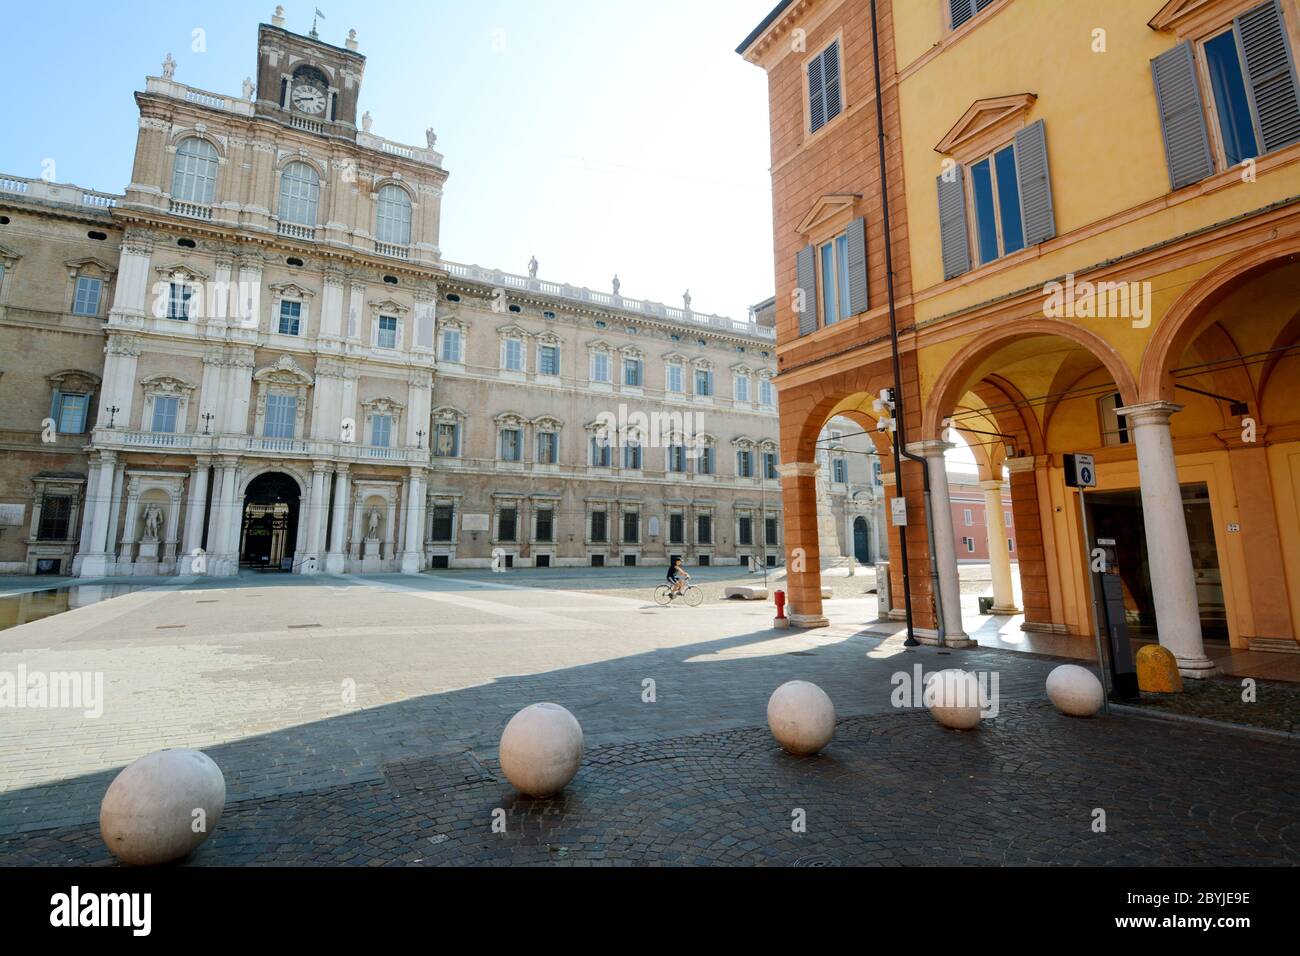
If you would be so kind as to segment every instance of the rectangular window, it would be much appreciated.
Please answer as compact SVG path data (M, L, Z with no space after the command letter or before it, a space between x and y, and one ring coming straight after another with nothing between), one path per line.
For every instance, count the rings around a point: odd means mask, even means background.
M607 543L607 512L602 510L591 512L591 541L594 543Z
M624 385L632 387L641 387L643 383L642 372L643 364L640 359L625 358L623 363L624 377L623 381Z
M505 542L515 542L517 538L517 532L518 512L516 508L501 508L498 513L498 541Z
M283 335L298 336L300 332L302 306L301 302L287 301L282 301L279 319L279 333Z
M840 80L839 45L836 41L809 62L807 69L809 100L810 133L815 133L842 112L842 98Z
M536 541L543 543L550 543L554 541L554 511L548 508L536 510Z
M712 519L710 515L699 515L697 518L697 544L702 545L712 545Z
M501 434L501 460L509 462L516 462L521 461L521 431L517 429L502 429Z
M460 330L456 329L445 329L442 334L441 360L453 364L461 364L463 357L463 342Z
M1007 542L1008 546L1008 550L1013 552L1015 550L1014 545L1014 541L1008 537Z
M459 424L441 423L436 426L433 453L435 457L444 458L459 458Z
M623 543L632 544L639 543L639 512L633 511L623 512Z
M716 471L716 449L711 446L706 446L701 449L698 468L699 475L713 475Z
M591 379L593 382L610 383L610 356L602 352L595 352L592 357L592 366Z
M560 350L558 345L544 345L539 347L538 370L540 375L555 376L560 375Z
M880 461L877 460L872 462L873 483L878 486L883 485L883 474L882 465Z
M774 388L770 379L764 378L760 380L760 402L763 406L770 407L774 406Z
M713 388L712 371L705 369L697 369L695 373L695 394L698 396L711 396L713 393Z
M64 541L68 539L72 499L66 495L60 496L47 495L42 499L41 514L38 532L38 538L43 541Z
M968 537L964 539L966 545L968 553L974 553L975 549L975 543L973 538Z
M151 430L156 433L175 433L177 429L177 419L179 399L174 397L155 396L153 404L153 417Z
M771 517L765 519L766 529L766 543L769 547L778 545L778 519Z
M397 349L398 318L389 316L380 316L378 320L377 347L385 349Z
M833 324L849 316L849 290L848 245L847 234L842 234L820 247L820 258L823 313L825 324Z
M554 432L540 432L538 436L538 448L537 459L540 464L553 465L558 463L558 434Z
M1211 81L1211 88L1218 125L1227 165L1232 166L1259 155L1258 145L1245 81L1234 30L1231 29L1205 42L1204 53Z
M1024 248L1025 242L1020 206L1019 184L1014 146L1010 145L970 167L972 185L975 239L981 263L986 263Z
M740 402L749 402L749 378L744 375L737 375L734 380L733 387L733 392L735 401Z
M102 279L86 276L78 276L74 295L73 314L87 316L97 316L99 312L100 299L102 288Z
M273 438L293 438L295 434L297 403L296 395L270 394L267 399L264 427L264 437Z
M183 321L188 321L190 313L190 301L192 297L192 289L184 283L174 283L170 283L167 317L172 320Z
M753 469L752 452L748 450L739 450L737 453L737 477L744 478L748 478L753 477Z
M680 545L685 543L685 538L684 515L679 513L674 513L669 516L669 544L676 545Z
M593 436L591 440L591 465L594 467L607 468L611 467L611 448L608 441L598 436Z
M669 447L668 452L668 469L670 473L683 474L687 473L687 451L685 445L674 445Z
M59 392L55 392L51 417L55 420L57 431L61 434L82 434L86 429L89 395Z
M776 480L779 476L777 469L777 454L774 452L763 452L763 459L764 477L768 480Z
M514 371L524 371L524 351L523 342L517 339L505 339L503 345L503 352L502 367L507 370Z
M679 394L684 393L685 389L684 384L684 370L681 365L673 364L667 365L667 386L669 392Z
M741 516L738 520L738 544L745 546L751 546L753 542L752 516Z
M968 527L973 526L973 514L972 509L967 508L963 510L963 517L964 525Z
M392 429L392 417L388 415L375 415L372 419L372 434L371 443L374 447L385 448L391 447Z
M1011 512L1004 512L1004 526L1008 528L1012 527L1012 521L1013 521Z
M641 444L633 441L626 444L624 448L624 468L630 470L641 470L643 465L643 450Z
M454 506L448 505L435 505L432 510L431 523L431 537L434 542L445 543L453 541Z

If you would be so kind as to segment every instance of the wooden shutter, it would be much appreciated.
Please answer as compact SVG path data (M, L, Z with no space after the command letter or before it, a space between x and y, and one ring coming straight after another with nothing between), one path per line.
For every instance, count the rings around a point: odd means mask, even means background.
M937 179L940 228L942 256L945 279L950 279L970 270L970 248L967 222L964 183L964 168L958 165L948 173L940 175Z
M974 0L950 0L950 8L952 28L955 29L961 26L973 16L975 12L975 7Z
M1205 178L1215 172L1192 45L1189 40L1152 60L1153 77L1172 190L1176 190Z
M1023 230L1026 247L1055 238L1056 231L1045 136L1045 125L1042 119L1018 132L1015 137L1015 148Z
M797 255L797 289L802 294L795 298L802 300L802 311L798 315L798 328L800 337L816 331L818 327L818 306L816 286L816 251L814 246L810 245L800 250Z
M828 122L840 114L842 107L839 54L838 41L834 41L821 55L825 90L825 121Z
M826 122L825 86L822 56L818 55L811 60L808 65L808 81L810 100L810 132L816 133Z
M867 311L869 307L865 219L859 218L851 222L847 230L847 260L849 295L849 315L857 315Z
M1235 20L1236 34L1262 151L1266 153L1300 141L1300 90L1281 8L1277 0L1269 1L1244 13Z

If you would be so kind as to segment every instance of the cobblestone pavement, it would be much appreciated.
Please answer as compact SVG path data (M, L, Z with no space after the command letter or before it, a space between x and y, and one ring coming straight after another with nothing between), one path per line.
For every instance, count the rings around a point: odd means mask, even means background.
M520 797L505 783L493 758L473 752L385 764L375 779L310 793L251 800L230 807L213 836L189 861L190 865L365 865L369 866L502 865L614 866L623 865L907 865L911 864L1300 865L1300 826L1291 797L1300 781L1291 745L1253 742L1131 718L1070 720L1040 703L1025 703L967 734L940 729L924 712L844 718L829 749L814 759L783 754L762 727L593 748L565 794L545 801ZM113 864L93 824L0 841L0 864ZM1092 830L1098 809L1105 812L1105 833ZM493 831L494 814L504 822L504 832Z
M1299 783L1295 745L1133 717L1069 721L1042 704L1044 677L1059 661L1003 651L914 649L864 632L868 601L831 601L832 628L816 632L773 631L770 606L713 603L697 610L655 607L643 598L531 588L490 580L397 577L250 582L179 581L0 633L0 670L86 670L105 674L104 716L88 720L77 710L14 709L0 713L0 864L109 862L96 831L98 804L112 777L129 761L162 747L200 747L222 767L228 785L227 815L192 863L480 864L1051 862L1300 863L1293 796ZM588 758L566 795L548 802L519 799L500 777L494 754L503 726L519 708L545 699L572 709L587 734ZM956 665L998 675L1002 714L967 736L943 731L926 715L892 707L893 675ZM780 682L812 679L829 692L842 719L835 743L822 757L800 761L779 752L764 727L766 699ZM1095 807L1109 815L1106 835L1090 831ZM790 831L795 809L807 810L807 833ZM507 833L492 833L492 810L505 810ZM655 681L655 703L641 700L646 679Z
M1300 686L1278 681L1256 681L1253 701L1243 700L1244 689L1241 679L1217 678L1209 680L1184 682L1184 693L1175 695L1144 694L1138 706L1175 714L1251 726L1293 734L1300 734Z

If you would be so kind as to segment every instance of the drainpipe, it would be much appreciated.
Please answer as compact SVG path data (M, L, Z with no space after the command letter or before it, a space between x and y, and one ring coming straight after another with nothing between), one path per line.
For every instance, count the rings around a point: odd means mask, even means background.
M893 444L896 496L904 497L902 457L922 463L932 588L936 612L939 645L944 645L946 636L939 587L933 526L930 519L932 505L930 476L926 459L906 451L906 431L899 348L892 254L888 177L886 165L886 148L877 9L877 0L870 2L878 143L878 158L883 220L889 319L892 357L895 429ZM906 527L899 533L908 637L904 646L913 647L920 645L915 636L907 551Z

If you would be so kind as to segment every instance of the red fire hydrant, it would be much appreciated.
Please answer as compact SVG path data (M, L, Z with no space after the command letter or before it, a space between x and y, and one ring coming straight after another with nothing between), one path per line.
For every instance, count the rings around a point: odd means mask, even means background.
M785 619L784 609L786 602L786 593L782 590L776 590L774 597L777 613L777 621Z

